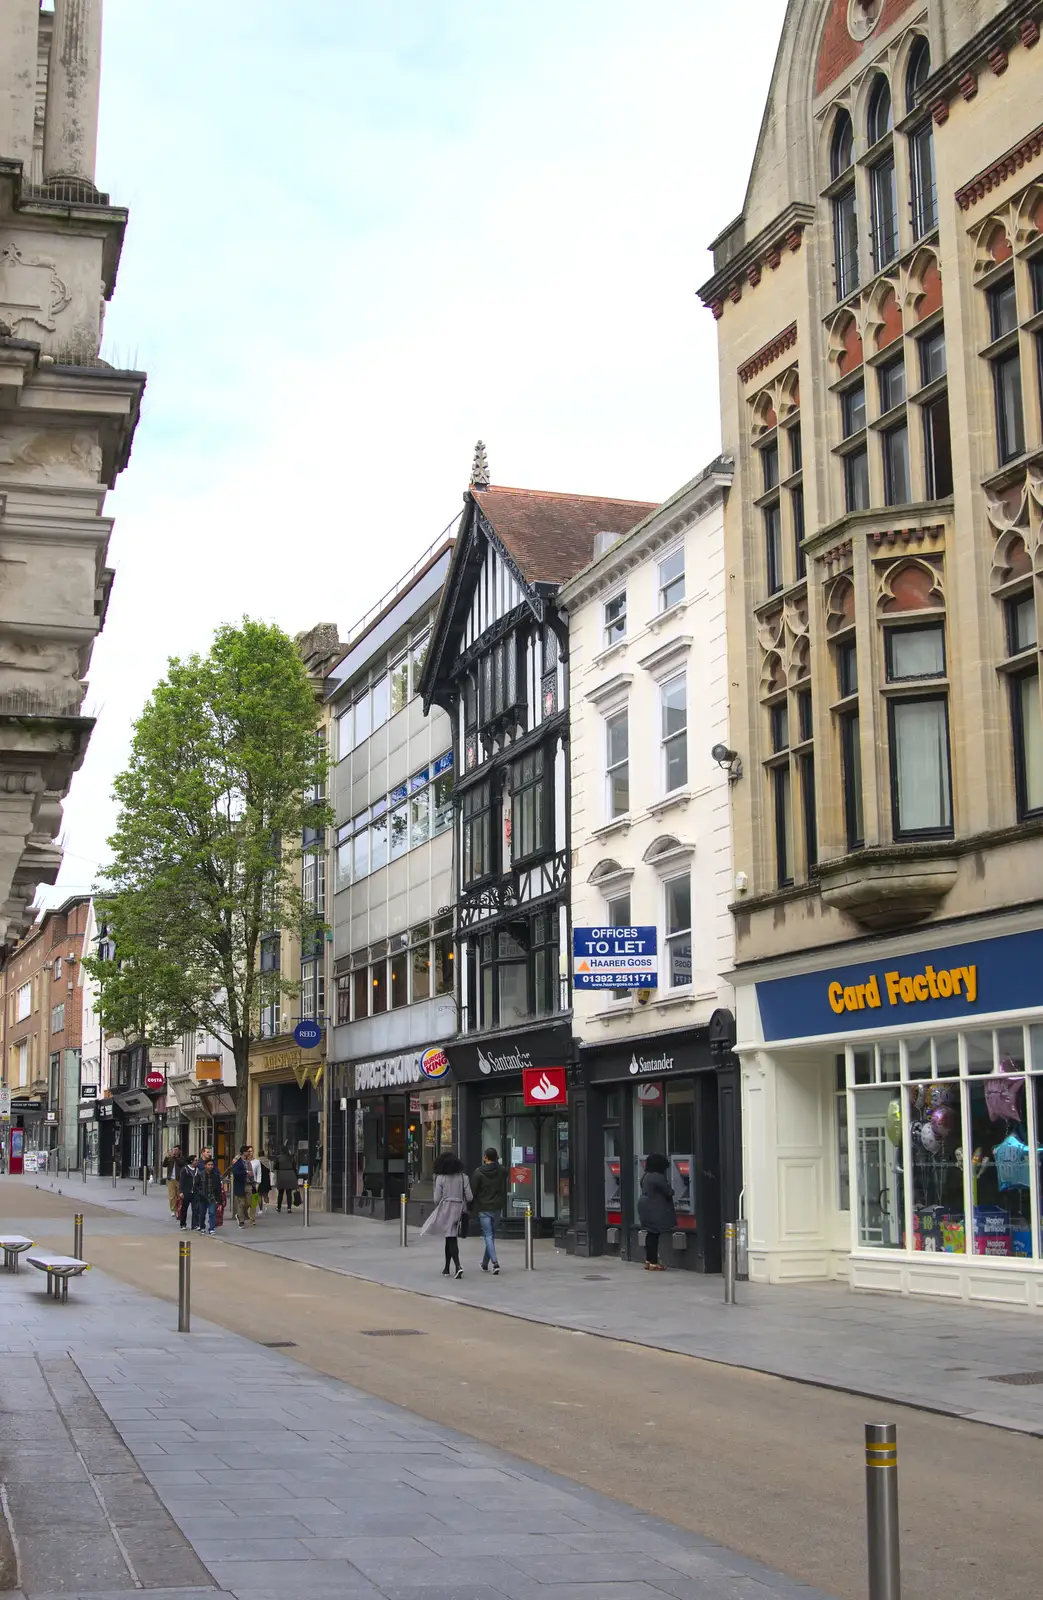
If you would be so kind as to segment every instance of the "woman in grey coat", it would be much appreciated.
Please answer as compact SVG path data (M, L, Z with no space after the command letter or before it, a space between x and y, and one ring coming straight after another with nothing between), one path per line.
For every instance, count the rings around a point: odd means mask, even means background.
M471 1188L463 1162L451 1152L445 1152L435 1161L434 1208L423 1224L421 1233L443 1237L445 1242L445 1264L441 1275L458 1279L463 1277L458 1241L462 1214L473 1198Z
M660 1234L673 1231L676 1226L676 1214L671 1186L668 1178L669 1162L665 1155L655 1153L647 1155L638 1206L638 1219L645 1232L646 1271L665 1271L658 1258Z

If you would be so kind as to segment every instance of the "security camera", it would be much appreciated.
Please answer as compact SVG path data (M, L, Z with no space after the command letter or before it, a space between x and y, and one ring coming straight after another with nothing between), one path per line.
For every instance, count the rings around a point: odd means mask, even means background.
M710 753L712 758L722 769L727 771L730 782L736 782L742 775L742 763L739 754L721 742L713 746Z

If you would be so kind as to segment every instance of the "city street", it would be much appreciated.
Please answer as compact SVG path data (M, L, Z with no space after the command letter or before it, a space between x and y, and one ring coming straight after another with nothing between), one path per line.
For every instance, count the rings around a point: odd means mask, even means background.
M266 1216L241 1249L238 1231L193 1241L193 1333L176 1336L177 1228L162 1215L163 1191L136 1201L127 1185L104 1207L8 1178L0 1184L0 1220L52 1247L69 1249L74 1209L85 1211L85 1254L95 1270L73 1285L65 1307L48 1301L36 1273L3 1278L5 1346L11 1358L4 1410L25 1409L35 1388L16 1376L27 1357L73 1359L50 1387L74 1408L88 1405L85 1382L156 1495L155 1517L170 1515L171 1579L189 1588L196 1560L224 1588L260 1600L264 1593L455 1595L769 1596L805 1583L821 1594L861 1600L865 1593L862 1423L885 1418L899 1423L905 1592L924 1600L984 1590L1002 1600L1034 1591L1036 1524L1030 1495L1011 1493L1038 1475L1040 1444L1013 1432L846 1394L394 1288L292 1258L295 1248L310 1253L311 1232ZM44 1531L37 1523L21 1536L24 1593L119 1593L115 1569L47 1582L47 1556L38 1579L26 1564ZM47 1425L24 1420L5 1431L3 1481L15 1484L46 1447ZM539 1293L538 1280L506 1269L500 1282L470 1275L458 1289ZM290 1557L311 1563L312 1579L273 1583L270 1562ZM67 1555L59 1496L46 1522L54 1548ZM685 1287L675 1278L651 1285L625 1268L644 1294ZM959 1365L959 1312L950 1318L950 1365ZM371 1226L391 1256L396 1232ZM436 1456L421 1474L408 1455ZM287 1410L286 1384L307 1416ZM436 1265L425 1243L414 1259ZM875 1300L851 1296L853 1312ZM910 1362L930 1360L911 1344ZM1023 1319L1006 1319L1023 1336Z

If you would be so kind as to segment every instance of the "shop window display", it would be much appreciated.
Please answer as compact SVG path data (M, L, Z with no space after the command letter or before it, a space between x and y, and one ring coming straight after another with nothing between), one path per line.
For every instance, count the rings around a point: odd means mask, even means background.
M855 1156L856 1237L859 1248L908 1250L952 1256L1033 1260L1039 1256L1043 1109L1043 1025L1019 1026L920 1036L879 1046L850 1048L845 1052L849 1132Z

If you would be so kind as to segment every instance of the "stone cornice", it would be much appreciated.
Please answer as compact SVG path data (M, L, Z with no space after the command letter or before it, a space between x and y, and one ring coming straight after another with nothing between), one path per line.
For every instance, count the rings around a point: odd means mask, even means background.
M1008 4L932 74L924 85L921 98L924 105L930 107L935 122L942 124L948 119L950 102L958 95L969 102L977 93L979 72L985 67L999 77L1007 70L1009 49L1019 43L1028 48L1034 47L1041 37L1040 20L1043 10L1040 0L1011 0Z
M722 316L725 299L740 301L744 284L754 287L759 283L765 265L774 270L779 266L784 249L794 253L801 248L803 230L815 220L815 206L805 202L792 202L748 243L739 250L697 291L704 304L710 308L717 320Z
M795 320L790 325L760 348L752 357L738 368L738 375L741 382L746 384L797 343L797 324Z
M561 608L570 611L616 585L644 561L685 533L694 522L716 503L720 502L733 480L733 466L730 458L723 456L716 459L707 470L680 490L602 556L564 585L558 598Z
M956 191L955 198L960 209L966 211L1010 177L1015 175L1027 162L1039 156L1043 150L1043 124L987 168L974 177L967 185Z

